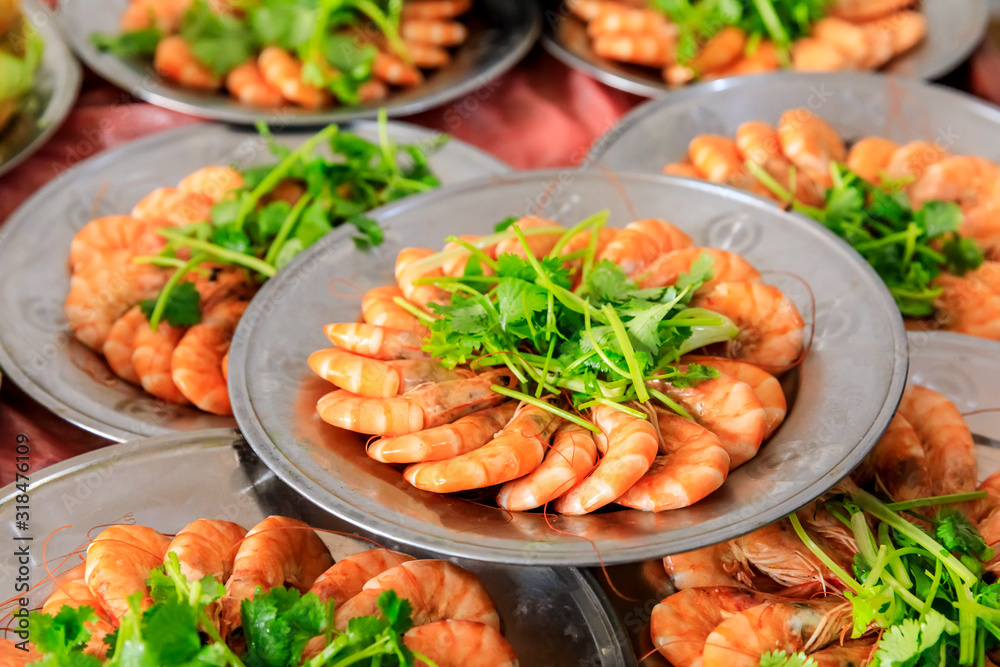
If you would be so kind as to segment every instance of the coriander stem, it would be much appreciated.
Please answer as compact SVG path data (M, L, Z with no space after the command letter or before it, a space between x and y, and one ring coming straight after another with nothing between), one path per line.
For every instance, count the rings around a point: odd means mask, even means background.
M527 394L498 385L494 385L490 387L496 393L528 403L536 406L554 414L564 419L587 429L595 433L600 433L600 429L590 422L578 416L556 407L540 399L538 399Z
M410 269L416 274L423 275L437 268L441 267L444 262L458 257L466 250L462 248L456 248L448 251L442 251L419 260L410 265ZM480 249L492 246L514 237L516 228L512 228L479 238L469 244ZM560 233L565 230L560 227L537 227L520 232L525 236Z
M651 395L668 407L676 413L689 420L694 421L693 417L679 404L664 393L654 388L650 387L648 389Z
M592 331L589 312L585 310L584 314L585 328L585 334L593 349L601 359L612 371L625 378L630 378L629 373L615 365L613 361L605 354L601 347L600 343L595 337Z
M155 332L162 317L164 311L169 300L170 295L183 278L193 267L208 259L205 253L196 253L183 265L172 274L158 295L154 308L150 316L149 321L150 328Z
M892 503L886 503L885 506L889 511L899 512L915 508L957 503L985 499L988 494L984 491L971 492L928 497Z
M492 268L494 272L498 271L498 266L495 260L474 245L455 236L450 236L446 240L457 244L469 251L470 255L473 255L477 257L481 263L483 263Z
M585 403L582 407L591 407L599 404L625 413L638 419L649 420L649 416L645 413L639 410L627 406L615 401L606 398L596 397Z
M591 234L596 234L607 222L609 215L609 210L603 210L596 214L590 216L575 225L564 233L550 252L547 257L558 257L562 250L571 239L579 233L591 227Z
M304 209L312 200L312 195L306 193L298 200L286 217L265 255L264 261L268 264L273 266L282 248Z
M399 171L396 159L396 148L388 135L387 120L387 113L385 107L380 107L378 111L378 133L383 162L387 165L393 174L398 175Z
M180 242L184 246L201 251L222 260L248 268L268 277L273 277L277 271L274 267L256 257L226 249L212 243L182 236L168 229L158 229L157 233L167 239Z
M627 363L632 382L638 399L642 403L649 402L649 394L643 380L642 373L635 356L635 352L624 325L611 304L605 304L602 308L617 339Z
M788 517L796 533L805 546L811 551L847 586L856 594L862 593L863 589L861 585L826 554L805 531L799 519L795 513L791 513Z

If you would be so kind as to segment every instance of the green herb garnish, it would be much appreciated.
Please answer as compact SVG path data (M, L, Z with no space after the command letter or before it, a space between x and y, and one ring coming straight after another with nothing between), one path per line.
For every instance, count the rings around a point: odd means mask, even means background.
M152 57L160 40L163 36L160 30L154 27L125 32L115 35L96 33L90 36L91 43L98 49L122 58L135 57Z
M801 652L788 655L786 651L775 650L764 654L761 658L759 665L761 667L817 667L816 661L805 654Z

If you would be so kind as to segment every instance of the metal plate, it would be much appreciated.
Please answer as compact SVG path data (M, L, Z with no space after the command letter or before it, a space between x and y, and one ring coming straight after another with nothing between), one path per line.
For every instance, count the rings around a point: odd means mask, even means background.
M22 104L22 110L12 120L9 126L0 131L0 175L6 173L38 149L62 124L75 102L81 84L81 68L63 40L54 23L52 10L38 0L22 0L22 13L37 30L44 44L43 56L34 80L34 87Z
M859 73L808 74L787 72L724 80L700 85L648 103L631 112L593 145L590 158L612 169L659 173L667 163L682 160L688 153L689 141L699 134L710 133L732 136L743 122L754 120L776 123L786 110L805 107L829 122L845 140L854 141L869 135L882 136L901 143L919 139L934 142L954 153L978 155L1000 161L1000 111L964 93L910 79Z
M541 27L541 19L534 0L478 0L463 20L469 27L469 39L454 52L450 65L427 75L423 85L407 90L395 90L379 104L312 111L292 106L274 110L261 109L242 104L226 94L196 92L168 81L156 74L147 60L123 59L96 50L89 38L95 32L114 34L119 33L119 20L129 0L67 0L59 4L58 21L72 48L89 67L105 78L143 100L177 111L201 117L249 125L261 118L276 126L308 126L375 117L380 107L385 107L390 116L413 114L468 95L483 95L493 91L496 79L519 61L537 40Z
M663 177L571 171L543 171L486 179L430 193L378 210L374 215L387 230L386 241L375 256L362 258L347 251L344 234L332 234L302 255L258 294L237 330L230 353L229 385L238 424L261 458L288 484L327 510L376 533L451 555L513 563L575 565L627 562L703 546L759 527L816 497L860 460L883 432L901 395L907 362L903 326L882 283L856 253L825 230L782 212L761 200L709 184ZM698 244L726 248L742 254L794 299L807 317L813 312L803 282L810 286L818 311L812 350L804 362L795 405L783 427L754 460L734 473L720 491L689 509L657 514L628 510L578 517L546 517L537 513L509 513L460 499L416 490L392 467L367 458L362 438L324 424L315 413L315 401L332 387L312 374L304 362L312 351L329 345L321 331L324 323L355 320L361 312L357 296L371 287L393 283L393 261L399 248L414 245L440 247L448 234L483 234L508 215L535 212L571 224L602 209L610 209L612 226L647 217L667 217L693 236Z
M1000 343L944 332L908 332L910 359L908 383L922 385L935 390L951 399L964 415L977 441L994 441L994 447L977 445L980 481L1000 469L1000 426ZM654 651L649 631L649 621L653 606L675 591L665 573L660 559L643 562L608 568L607 574L594 569L594 574L600 582L629 635L636 657L648 656L640 662L641 667L669 667L670 663Z
M260 463L235 431L221 429L152 439L108 447L61 463L30 479L30 543L12 541L17 532L11 522L6 522L2 532L7 544L29 544L31 555L29 607L39 607L54 589L54 582L45 578L46 566L57 577L83 562L77 552L103 526L117 522L147 525L170 535L198 517L231 520L249 528L272 513L300 519L317 528L338 531L342 534L320 533L336 559L373 547L371 538L319 510L296 495ZM607 667L635 665L621 627L609 611L607 600L589 573L571 569L513 567L481 562L454 560L459 565L476 573L494 598L504 625L504 634L518 652L522 665L540 667L589 665ZM11 547L0 559L0 585L13 593L18 564ZM0 513L13 518L18 491L13 484L0 489ZM405 548L407 552L419 557L437 557L430 552ZM375 544L395 549L400 546L390 540L376 539ZM43 553L43 540L51 535ZM3 605L0 614L12 609Z
M928 18L928 37L917 47L891 62L879 72L921 79L935 79L951 71L969 56L982 39L989 19L988 0L922 0L921 11ZM546 29L541 40L546 49L569 66L578 69L610 86L639 95L656 97L679 90L666 85L658 68L650 68L619 63L600 57L593 52L584 22L571 14L565 3L554 4L551 0L546 12Z
M233 418L208 414L187 406L170 405L113 376L101 357L71 337L62 306L69 288L68 253L73 234L94 217L125 213L154 188L175 185L185 175L205 165L232 163L242 168L274 159L257 133L216 125L194 125L161 133L96 156L67 171L33 195L0 229L0 361L10 379L50 410L83 428L115 440L234 425ZM467 144L452 140L431 157L431 164L444 183L507 171L506 165ZM410 124L391 122L388 133L400 143L422 143L437 135ZM349 128L364 138L377 141L377 124L363 121ZM299 132L278 135L278 142L295 147L311 134Z

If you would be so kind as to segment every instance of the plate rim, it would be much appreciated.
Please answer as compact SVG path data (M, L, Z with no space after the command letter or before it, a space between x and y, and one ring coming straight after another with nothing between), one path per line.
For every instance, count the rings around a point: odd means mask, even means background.
M285 127L312 127L328 124L374 119L383 107L390 118L415 114L426 111L471 94L481 86L483 81L495 81L524 58L537 41L542 31L542 19L536 0L504 0L521 3L529 22L524 25L524 34L513 49L500 55L486 70L461 80L452 87L411 101L394 105L390 103L373 107L339 107L325 111L309 112L293 107L274 109L257 109L248 106L244 109L215 109L196 100L179 99L170 89L155 81L147 87L142 84L155 76L148 72L144 75L134 72L117 57L102 53L90 44L88 35L79 35L68 24L69 4L87 0L63 0L55 13L60 29L67 38L69 46L85 64L99 76L140 99L156 106L203 119L251 126L259 120L266 120ZM183 97L199 95L182 91Z
M55 50L58 61L62 63L62 68L57 74L52 97L42 113L36 120L36 125L42 129L34 138L8 159L0 163L0 176L5 175L41 148L63 124L71 112L78 97L82 83L82 68L67 44L62 33L54 24L55 12L37 0L22 0L24 14L31 22L43 40L45 50ZM43 19L37 20L40 15Z
M399 542L459 557L524 565L552 565L584 567L631 562L659 555L662 547L639 545L595 555L595 550L547 550L535 553L523 548L491 546L485 547L469 542L458 543L451 537L432 536L417 532L402 523L367 514L350 501L335 495L316 482L278 448L252 407L246 373L247 352L255 331L246 323L256 321L262 315L256 311L270 301L283 283L269 280L261 290L237 329L230 355L228 382L235 417L242 433L259 458L289 487L324 510L372 533L391 537ZM874 446L894 414L904 389L908 370L908 343L902 318L890 315L896 311L894 301L875 271L846 243L826 228L808 225L807 229L834 242L834 247L840 247L846 260L854 263L875 289L885 308L882 312L891 328L893 370L887 386L887 398L859 443L824 476L790 498L762 512L735 531L724 525L713 533L721 541L757 529L819 497L837 480L850 472ZM453 192L481 189L496 183L535 179L539 182L555 182L566 169L552 169L517 172L467 181L375 209L371 216L389 215L401 206L418 207L428 200L448 197ZM710 191L730 200L740 200L753 207L769 206L768 201L748 193L706 182L655 174L618 172L613 175L620 183L629 180L678 185L684 188ZM294 259L286 276L293 276L310 262L322 259L322 254L338 240L331 235ZM590 169L577 171L577 178L588 175L607 179L606 172ZM797 225L806 223L802 218L788 215ZM294 477L295 471L302 473L300 480Z
M652 99L673 95L691 87L671 88L665 83L657 83L650 77L648 81L631 76L623 76L590 62L567 47L557 38L555 22L550 20L541 37L542 46L553 56L564 64L616 89ZM925 81L937 79L953 71L970 57L982 41L987 31L990 14L989 0L966 0L965 5L969 7L969 18L977 23L977 32L973 39L954 48L950 59L935 58L928 61L928 67L910 76L904 76L886 72L882 75ZM571 14L566 14L559 20L579 20ZM756 74L733 77L728 79L747 78ZM905 61L907 56L903 55L899 60ZM944 2L948 0L934 0Z
M61 189L64 181L89 171L100 171L105 164L122 159L122 155L153 155L162 145L204 133L241 133L247 136L257 136L249 127L199 122L173 128L131 141L98 153L67 169L37 190L12 213L0 228L0 248L9 247L4 242L17 233L24 233L37 225L32 215L35 208L44 206L54 193ZM33 399L58 417L87 431L116 442L122 442L138 438L159 437L170 433L160 430L154 433L133 431L116 424L110 423L60 400L15 363L12 353L8 351L4 336L0 331L0 367L9 379ZM500 159L471 144L452 138L466 150L487 162L493 163L500 173L508 173L513 169ZM390 120L388 124L409 131L417 131L429 137L437 131L418 125L398 120ZM376 121L356 120L339 124L344 131L363 126L374 126ZM308 128L297 128L283 132L276 136L313 135Z

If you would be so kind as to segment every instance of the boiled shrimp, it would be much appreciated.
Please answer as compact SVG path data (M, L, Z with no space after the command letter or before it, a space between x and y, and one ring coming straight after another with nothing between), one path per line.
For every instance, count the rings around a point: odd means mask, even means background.
M661 255L669 251L692 246L692 240L688 235L669 222L653 219L647 219L630 223L616 234L597 257L598 261L607 259L621 266L628 276L640 275L642 270Z
M89 655L93 655L103 660L107 652L107 646L104 641L104 637L114 631L114 621L103 608L100 601L94 594L87 585L82 572L78 578L59 583L57 588L42 606L41 613L55 616L65 606L77 609L84 607L90 607L96 617L84 625L92 634L83 652ZM1 658L0 664L6 664Z
M875 62L871 56L870 43L864 28L846 20L833 16L828 16L821 19L814 24L812 32L813 37L832 46L841 53L849 67L859 69L863 67L867 69L879 66L885 62Z
M593 470L597 457L597 449L593 434L587 429L567 421L560 426L553 436L553 442L541 464L527 476L505 483L497 494L496 500L499 506L511 511L524 511L539 507L557 498L578 484Z
M227 581L231 575L237 550L247 533L246 529L229 521L210 519L199 519L189 524L179 531L170 543L167 550L167 558L171 553L176 555L180 566L180 570L187 580L193 582L209 576L223 582Z
M726 27L709 39L691 61L690 68L698 75L723 69L737 60L744 54L747 42L747 35L741 29L734 27Z
M735 587L721 586L691 588L674 594L664 599L653 608L650 624L650 631L654 647L673 665L691 667L701 667L706 640L715 628L729 617L764 603L778 601L778 596Z
M137 0L129 2L120 20L120 27L123 32L127 32L155 27L164 34L169 35L176 32L180 28L184 15L190 7L192 0Z
M240 624L240 607L242 600L253 598L259 586L264 593L277 586L289 586L304 592L309 590L317 578L334 563L325 544L307 524L291 518L272 516L260 522L248 532L240 545L233 562L232 573L225 585L227 591L221 601L221 626L225 635Z
M656 10L614 6L601 12L587 23L587 33L592 37L607 34L616 34L623 33L628 34L659 33L668 29L670 25L665 15Z
M651 467L658 451L658 441L656 429L649 419L641 419L611 407L599 405L592 409L591 417L593 422L602 432L596 436L597 448L602 451L603 457L591 474L556 501L555 508L559 513L576 515L590 513L614 501L641 479Z
M178 188L181 192L205 196L213 203L217 203L227 198L229 194L243 187L244 181L241 173L228 166L213 165L201 168L184 177L178 184Z
M117 376L130 383L137 385L142 384L132 362L132 358L135 347L135 340L138 329L146 322L146 318L138 306L134 306L117 320L112 326L102 348L103 353L110 368Z
M839 71L847 68L849 63L840 50L830 43L811 37L807 37L797 40L792 47L792 62L794 70L806 72L818 72Z
M75 235L71 243L69 261L71 270L75 270L95 260L100 260L110 263L121 262L138 255L156 255L165 244L165 240L154 232L156 225L148 221L141 220L131 216L120 216L116 215L98 218L90 221Z
M541 464L550 438L562 421L552 413L533 404L521 403L510 422L491 440L481 447L446 460L420 463L409 466L404 472L404 478L419 489L441 493L448 493L491 486L522 477L534 470Z
M786 518L743 536L731 540L729 544L737 561L753 567L783 586L793 586L814 583L826 585L837 584L838 580L831 570L805 546ZM840 566L849 571L854 553L835 542L817 534L811 534L811 538Z
M452 423L397 437L376 440L367 448L370 458L387 463L411 463L446 460L475 450L485 445L511 421L516 407L514 402L508 401L497 406L478 411L459 419Z
M805 324L794 302L774 286L744 282L719 283L712 292L702 295L696 295L692 302L693 306L707 309L728 317L739 329L739 334L735 339L726 343L727 356L754 364L775 374L779 374L791 368L801 357L805 344Z
M213 200L201 193L195 192L187 192L177 188L169 188L159 188L150 193L136 204L132 211L132 216L142 219L155 221L161 226L177 226L210 220Z
M283 97L288 101L308 109L316 109L329 106L332 100L327 92L304 81L302 73L303 65L301 61L280 48L275 46L268 46L258 56L257 64L264 80L271 86L280 92Z
M373 325L398 329L414 333L422 339L427 335L427 330L413 314L395 302L395 298L404 299L402 291L398 286L384 286L374 288L365 293L362 299L362 315L366 323Z
M805 601L791 600L780 602L768 602L737 613L721 622L706 638L702 661L703 667L757 667L763 654L775 650L784 650L789 654L800 651L811 653L835 641L851 618L851 604L837 598L826 598Z
M834 15L852 21L865 21L878 18L913 5L915 0L837 0L829 10Z
M657 512L691 506L719 488L727 477L730 467L730 460L718 437L700 425L677 415L660 411L658 415L658 429L660 436L660 455L656 457L650 469L622 495L616 499L617 503L631 508Z
M925 203L932 200L954 202L966 211L982 205L1000 203L1000 166L987 160L972 156L954 156L944 158L928 166L910 188L910 195L915 208L919 208Z
M694 165L689 162L684 162L680 163L671 163L664 166L663 173L667 175L672 175L701 180L707 178Z
M440 277L444 275L440 266L428 269L421 270L421 261L437 253L433 250L428 248L411 247L403 249L398 253L394 270L397 283L402 292L403 297L414 304L429 310L428 306L433 303L444 304L449 302L450 296L448 292L434 285L415 285L414 281L421 278L427 278Z
M672 37L666 34L603 34L596 37L592 43L593 52L601 57L616 61L655 67L662 67L673 62L674 42Z
M769 72L779 69L782 65L780 52L773 42L767 41L761 41L753 52L749 53L745 52L743 56L727 66L707 73L702 76L702 80L711 80L715 78L720 78Z
M766 441L777 429L783 421L787 413L787 402L781 384L774 376L758 367L748 363L725 358L694 355L686 355L683 360L688 363L695 363L715 368L721 372L749 385L760 402L764 411L765 421L764 440Z
M240 318L248 305L246 301L233 299L224 301L208 312L201 322L191 327L175 347L171 359L171 378L181 393L196 406L203 410L216 414L232 414L226 383L221 370L222 359L228 350L231 339Z
M778 128L782 149L788 159L806 174L814 183L829 188L832 184L832 176L830 172L830 162L842 163L846 157L846 149L843 141L834 129L825 120L803 108L787 111L780 118Z
M712 261L712 277L699 287L696 293L711 292L720 282L763 282L760 273L740 255L723 250L711 248L684 248L665 253L643 270L642 276L638 282L640 287L663 287L675 284L680 276L689 272L695 261L707 255Z
M887 177L891 180L897 180L911 178L918 180L929 167L948 157L949 153L938 145L922 141L914 141L899 147L891 156L885 170Z
M455 277L463 275L471 255L469 251L460 244L456 242L448 242L443 249L444 253L454 254L442 262L441 269L443 275ZM476 241L481 237L477 235L461 235L456 238L466 243L472 243ZM483 252L489 256L495 256L495 251L496 245L491 248L484 248ZM492 267L486 266L480 266L485 275L493 275Z
M930 476L930 490L932 495L945 495L975 491L978 479L978 470L974 444L971 433L960 411L951 401L933 390L916 385L906 387L898 412L912 425L924 448L928 469L933 472Z
M936 323L946 330L993 340L1000 340L1000 294L990 287L989 280L982 280L983 275L991 272L996 273L1000 267L999 263L986 261L979 269L967 273L962 277L946 274L941 275L932 281L932 286L942 288L942 293L934 301Z
M876 66L880 66L890 59L912 49L924 39L927 33L927 20L923 13L916 11L900 11L870 22L863 25L868 36L873 33L882 33L889 45L889 57L873 64Z
M174 382L172 377L171 362L174 351L186 331L184 327L176 327L161 321L155 331L146 322L140 325L136 331L133 354L131 360L144 391L160 399L179 404L189 404L188 400Z
M423 81L423 75L417 67L409 64L398 56L378 51L372 66L372 74L387 83L398 86L417 86Z
M663 566L666 573L671 579L675 588L681 591L705 587L742 587L751 585L753 576L749 569L749 564L739 559L728 541L688 552L663 557Z
M676 387L666 382L652 383L688 411L696 422L717 436L730 459L730 471L756 456L764 437L766 425L766 416L763 406L750 385L722 372L718 378L701 381L696 386ZM680 372L687 372L687 366L683 364L675 366Z
M243 104L267 108L272 108L281 106L285 100L280 90L274 86L263 76L258 62L251 60L235 68L226 75L225 86L233 96Z
M447 47L456 46L464 42L468 34L468 30L464 24L454 21L435 19L410 18L402 21L400 25L400 35L405 40Z
M409 61L415 66L424 69L436 69L446 66L451 60L451 56L449 52L443 48L434 45L421 43L412 41L405 41L404 44Z
M210 91L219 89L223 80L196 57L191 47L185 39L179 35L167 36L159 42L155 51L153 64L156 72L185 86Z
M354 596L362 592L364 586L369 580L388 570L399 566L406 562L413 561L413 557L406 554L379 548L365 551L350 555L338 561L319 576L310 588L310 592L316 594L322 601L333 600L338 608Z
M453 18L467 12L472 4L472 0L411 0L403 4L402 17L410 19L414 18L425 19L444 19Z
M693 138L689 145L689 157L695 168L709 180L720 183L731 183L735 178L744 174L743 160L735 141L725 136L705 134Z
M874 479L876 485L881 489L894 501L906 501L931 495L931 470L928 465L926 453L917 432L905 417L897 412L886 431L872 450L862 467L864 474Z
M382 361L355 354L338 348L329 348L316 351L309 356L307 363L315 374L340 388L361 396L372 397L392 397L409 391L427 382L442 382L456 380L464 377L463 371L445 368L431 358L387 361Z
M865 180L877 184L882 181L882 173L887 170L892 157L899 148L898 144L890 140L873 136L864 138L853 145L847 156L847 167Z
M151 570L161 564L170 540L153 529L144 526L116 525L104 529L89 545L86 555L85 578L88 585L105 610L116 620L120 618L129 610L128 597L140 591L143 595L139 604L140 609L145 609L153 603L146 589L146 580Z
M351 431L373 435L394 436L406 435L450 423L461 417L502 402L504 397L490 389L493 384L511 376L502 371L491 371L474 377L442 383L431 383L399 396L383 399L361 397L339 389L320 398L317 404L317 410L323 420L330 424Z
M528 248L533 256L538 258L546 256L551 251L562 236L565 230L560 224L552 220L536 216L527 216L520 219L511 226L524 231L531 229L551 228L555 231L548 233L536 234L525 237ZM499 256L503 254L510 253L523 258L527 256L527 252L518 238L514 237L500 242L496 248L495 255Z
M409 630L403 637L404 644L411 650L429 659L438 667L518 667L519 661L513 648L496 628L478 622L448 619L418 626ZM417 658L416 667L426 667L427 663Z
M443 620L462 620L482 623L499 630L499 617L494 603L489 593L474 574L450 562L439 560L412 560L378 574L364 585L362 592L352 598L335 612L335 626L339 629L345 628L348 620L358 616L379 615L376 600L381 593L387 590L394 590L400 598L409 600L412 606L412 619L416 626Z
M345 350L374 359L382 360L419 359L429 358L428 354L421 349L422 339L410 331L362 323L326 324L324 332L333 344Z

